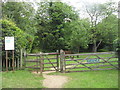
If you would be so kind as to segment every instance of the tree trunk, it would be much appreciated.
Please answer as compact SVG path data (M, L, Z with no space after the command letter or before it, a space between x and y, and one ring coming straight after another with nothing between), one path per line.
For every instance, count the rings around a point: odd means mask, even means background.
M79 53L79 51L80 47L78 47L77 53Z
M96 40L94 40L93 45L93 52L97 52L97 49Z
M93 52L97 52L97 50L102 41L101 39L97 45L96 39L95 41L94 39L93 48Z

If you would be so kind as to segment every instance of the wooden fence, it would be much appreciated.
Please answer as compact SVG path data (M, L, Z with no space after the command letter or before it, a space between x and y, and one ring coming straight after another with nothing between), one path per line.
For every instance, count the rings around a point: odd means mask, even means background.
M43 71L58 71L66 73L69 72L80 72L89 71L100 70L104 70L119 69L118 66L118 59L116 54L114 53L116 52L108 52L94 53L78 54L64 54L66 53L62 50L60 50L60 54L58 51L53 53L44 53L30 54L26 54L25 57L25 62L24 64L26 68L32 69L37 71L38 73L40 70L41 74ZM35 58L33 59L31 59L31 56ZM33 63L35 64L33 66L32 62ZM30 63L32 64L28 64L29 63Z
M63 66L61 70L61 72L81 72L88 71L103 70L108 70L115 69L119 69L118 66L118 59L116 54L115 56L115 52L107 52L95 53L79 54L65 54L64 51L61 51L62 55L62 59L60 60L62 60L61 64L63 64L60 66Z
M15 54L14 61L13 61L13 56L11 55L12 51L7 51L7 53L5 51L2 51L1 58L3 59L1 60L1 67L2 67L2 71L8 71L8 70L13 70L13 68L16 70L16 69L22 69L22 56L23 56L23 54L21 50L19 53ZM8 59L6 60L6 58ZM13 66L14 65L14 67ZM15 53L16 53L16 52ZM6 54L6 55L5 54ZM6 56L6 57L5 57Z
M29 70L36 70L36 72L41 72L42 73L44 71L59 71L59 55L58 50L57 52L51 53L43 53L29 54L24 54L24 58L25 56L24 60L24 64L25 68L29 68ZM31 59L32 56L33 59ZM33 64L30 64L31 63Z

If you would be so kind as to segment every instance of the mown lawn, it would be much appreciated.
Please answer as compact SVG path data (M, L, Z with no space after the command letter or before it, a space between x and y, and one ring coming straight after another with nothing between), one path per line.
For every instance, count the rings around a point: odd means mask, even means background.
M118 88L118 70L104 70L102 71L98 71L82 72L76 72L72 73L74 72L68 73L62 73L64 74L58 73L51 73L54 74L68 76L69 78L68 84L67 82L64 86L64 88Z
M30 72L23 70L19 70L14 72L10 71L8 72L3 72L2 75L2 88L43 88L42 83L43 77L42 77L38 75L33 74Z

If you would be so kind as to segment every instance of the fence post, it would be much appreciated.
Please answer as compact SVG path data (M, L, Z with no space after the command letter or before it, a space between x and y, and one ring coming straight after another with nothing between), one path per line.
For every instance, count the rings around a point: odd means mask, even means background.
M40 74L42 77L43 67L43 59L44 59L42 54L40 52Z
M27 54L25 50L24 53L24 64L23 65L25 70L26 66L26 60Z
M20 49L20 67L22 70L23 60L23 49Z
M65 72L65 52L62 50L60 50L60 70L61 72Z
M6 70L8 73L8 51L6 49Z
M36 67L38 68L39 67L39 60L37 54L36 55L36 59L37 63L36 61ZM37 68L36 72L38 73L38 69Z
M58 55L59 51L57 49L57 57L56 55L57 63L57 73L59 70L59 53Z

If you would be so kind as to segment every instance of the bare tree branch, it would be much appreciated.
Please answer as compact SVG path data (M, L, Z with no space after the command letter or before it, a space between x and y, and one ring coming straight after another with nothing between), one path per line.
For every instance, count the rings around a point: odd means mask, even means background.
M101 39L96 47L97 48L98 48L102 41Z

